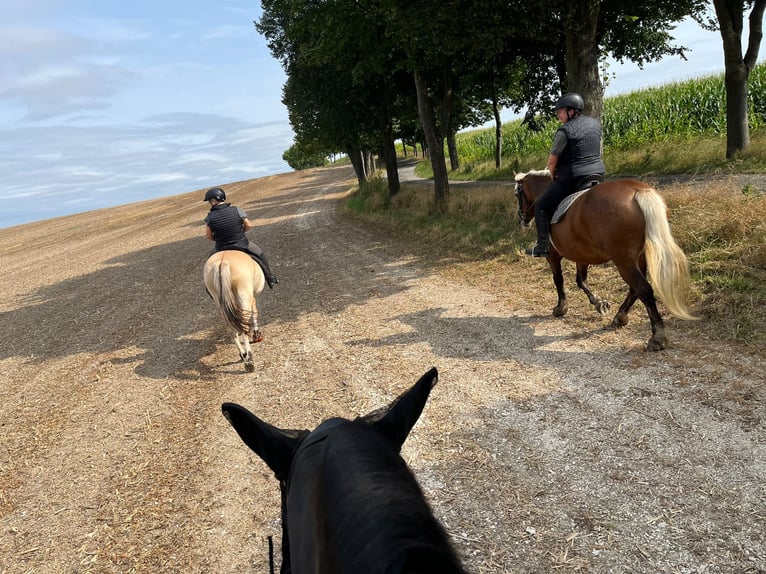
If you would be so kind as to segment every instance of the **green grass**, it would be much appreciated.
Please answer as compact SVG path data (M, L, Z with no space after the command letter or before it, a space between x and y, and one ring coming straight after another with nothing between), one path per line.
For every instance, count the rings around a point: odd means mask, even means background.
M749 82L749 119L752 142L751 149L733 161L725 159L725 93L722 74L638 91L605 99L603 112L604 158L609 174L687 173L710 172L766 172L766 64L760 64L752 71ZM503 166L498 171L494 164L494 127L458 133L457 145L461 168L451 174L451 179L512 179L514 172L544 168L554 133L560 124L554 117L543 120L541 132L532 132L517 119L503 125L502 148ZM421 175L428 176L431 168L423 165Z

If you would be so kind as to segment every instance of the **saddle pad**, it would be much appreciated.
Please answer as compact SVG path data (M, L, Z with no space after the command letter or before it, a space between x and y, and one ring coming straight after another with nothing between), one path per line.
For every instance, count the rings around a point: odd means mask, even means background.
M583 194L587 192L589 188L570 195L564 198L557 208L551 220L551 224L558 223L564 216L566 212L573 203L578 198Z

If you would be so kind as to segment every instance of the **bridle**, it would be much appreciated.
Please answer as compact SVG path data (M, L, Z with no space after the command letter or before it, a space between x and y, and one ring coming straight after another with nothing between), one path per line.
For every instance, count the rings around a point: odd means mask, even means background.
M515 191L517 196L518 204L518 210L517 214L522 225L527 225L527 216L529 211L533 209L534 202L529 201L523 187L523 179L516 182L516 187Z

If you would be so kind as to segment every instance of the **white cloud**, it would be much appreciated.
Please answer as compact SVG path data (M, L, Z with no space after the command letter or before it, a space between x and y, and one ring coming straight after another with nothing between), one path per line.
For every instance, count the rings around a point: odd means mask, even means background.
M249 0L228 0L223 4L200 0L149 2L100 2L96 0L0 0L0 174L0 196L13 200L0 213L0 227L79 211L144 200L290 169L280 157L293 139L280 99L284 74L268 54L251 21L259 17L260 7Z
M238 38L253 33L253 29L252 26L248 27L243 25L222 25L211 29L204 34L203 38L207 40L212 40L224 38Z
M136 73L121 66L96 63L93 54L103 63L105 55L96 51L96 45L90 40L64 31L25 26L14 27L4 26L0 31L0 106L14 105L25 111L26 120L36 121L75 113L80 114L102 109L106 106L109 98L123 86L137 78Z
M171 195L205 187L290 170L280 156L292 143L291 127L283 122L256 125L232 118L205 114L184 113L153 116L138 124L102 126L58 126L0 129L0 173L4 174L2 193L4 198L22 200L8 202L0 215L0 228L86 209L93 209Z
M82 35L103 44L110 45L127 42L135 42L150 39L154 34L146 28L139 28L138 25L129 26L124 23L113 19L101 18L82 18L74 22Z

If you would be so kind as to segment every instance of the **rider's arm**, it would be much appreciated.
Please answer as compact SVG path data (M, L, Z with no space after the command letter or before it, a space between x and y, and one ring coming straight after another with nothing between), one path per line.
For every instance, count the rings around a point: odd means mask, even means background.
M547 162L547 167L553 179L555 179L556 173L556 167L560 156L568 142L565 132L561 128L555 134L554 139Z
M242 221L243 227L245 231L247 231L253 227L253 224L246 218L245 217Z
M214 241L214 238L213 233L210 227L211 226L206 226L205 234L208 240Z
M555 172L558 160L558 155L550 154L548 157L547 164L546 166L551 175L552 178L555 179Z

